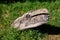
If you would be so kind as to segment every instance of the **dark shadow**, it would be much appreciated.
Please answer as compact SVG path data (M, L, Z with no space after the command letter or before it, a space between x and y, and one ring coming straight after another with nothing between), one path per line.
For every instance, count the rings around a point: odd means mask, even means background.
M55 26L47 24L44 24L35 28L32 28L30 29L37 30L42 33L44 34L45 33L55 35L60 34L60 27Z
M0 3L8 4L9 3L21 2L22 3L27 1L32 2L37 2L35 1L44 2L53 2L51 1L55 2L57 0L0 0Z
M0 3L5 3L6 4L10 3L21 2L22 3L27 1L25 0L0 0Z
M21 2L22 3L26 1L27 0L0 0L0 3L5 4L13 3L17 2Z
M41 2L55 2L57 0L38 0Z

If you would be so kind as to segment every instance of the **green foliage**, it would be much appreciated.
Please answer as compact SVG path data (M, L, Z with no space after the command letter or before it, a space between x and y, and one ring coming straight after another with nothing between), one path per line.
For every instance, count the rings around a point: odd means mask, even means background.
M25 13L30 10L36 10L42 8L47 8L49 10L50 14L50 18L48 24L58 26L59 28L60 24L60 17L59 19L60 15L60 1L50 2L46 1L48 2L40 2L38 1L32 2L27 1L22 3L20 2L13 3L5 4L0 4L0 40L42 40L42 38L47 34L41 34L43 33L39 32L39 30L30 29L26 30L20 31L16 29L14 29L11 27L11 23L17 18L21 16Z

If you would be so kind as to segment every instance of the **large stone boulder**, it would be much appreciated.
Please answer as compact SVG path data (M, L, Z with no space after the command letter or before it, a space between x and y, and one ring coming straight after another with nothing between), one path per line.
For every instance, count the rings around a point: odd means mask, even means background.
M18 28L20 30L31 28L39 26L48 22L49 13L47 9L39 9L37 10L32 10L26 13L22 16L16 19L12 24L12 25L14 28Z

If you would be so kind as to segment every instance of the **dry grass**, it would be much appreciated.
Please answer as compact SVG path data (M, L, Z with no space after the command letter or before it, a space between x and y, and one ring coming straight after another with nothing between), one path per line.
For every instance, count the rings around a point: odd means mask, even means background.
M60 35L48 35L48 40L60 40Z

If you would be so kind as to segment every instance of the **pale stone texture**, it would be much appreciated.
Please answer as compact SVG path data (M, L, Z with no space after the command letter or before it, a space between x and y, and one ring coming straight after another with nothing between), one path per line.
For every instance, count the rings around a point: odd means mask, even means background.
M26 13L22 16L16 19L12 24L14 27L14 28L18 28L20 30L26 29L39 26L40 25L44 24L48 22L49 13L47 9L37 9L39 10L31 11L30 11Z

